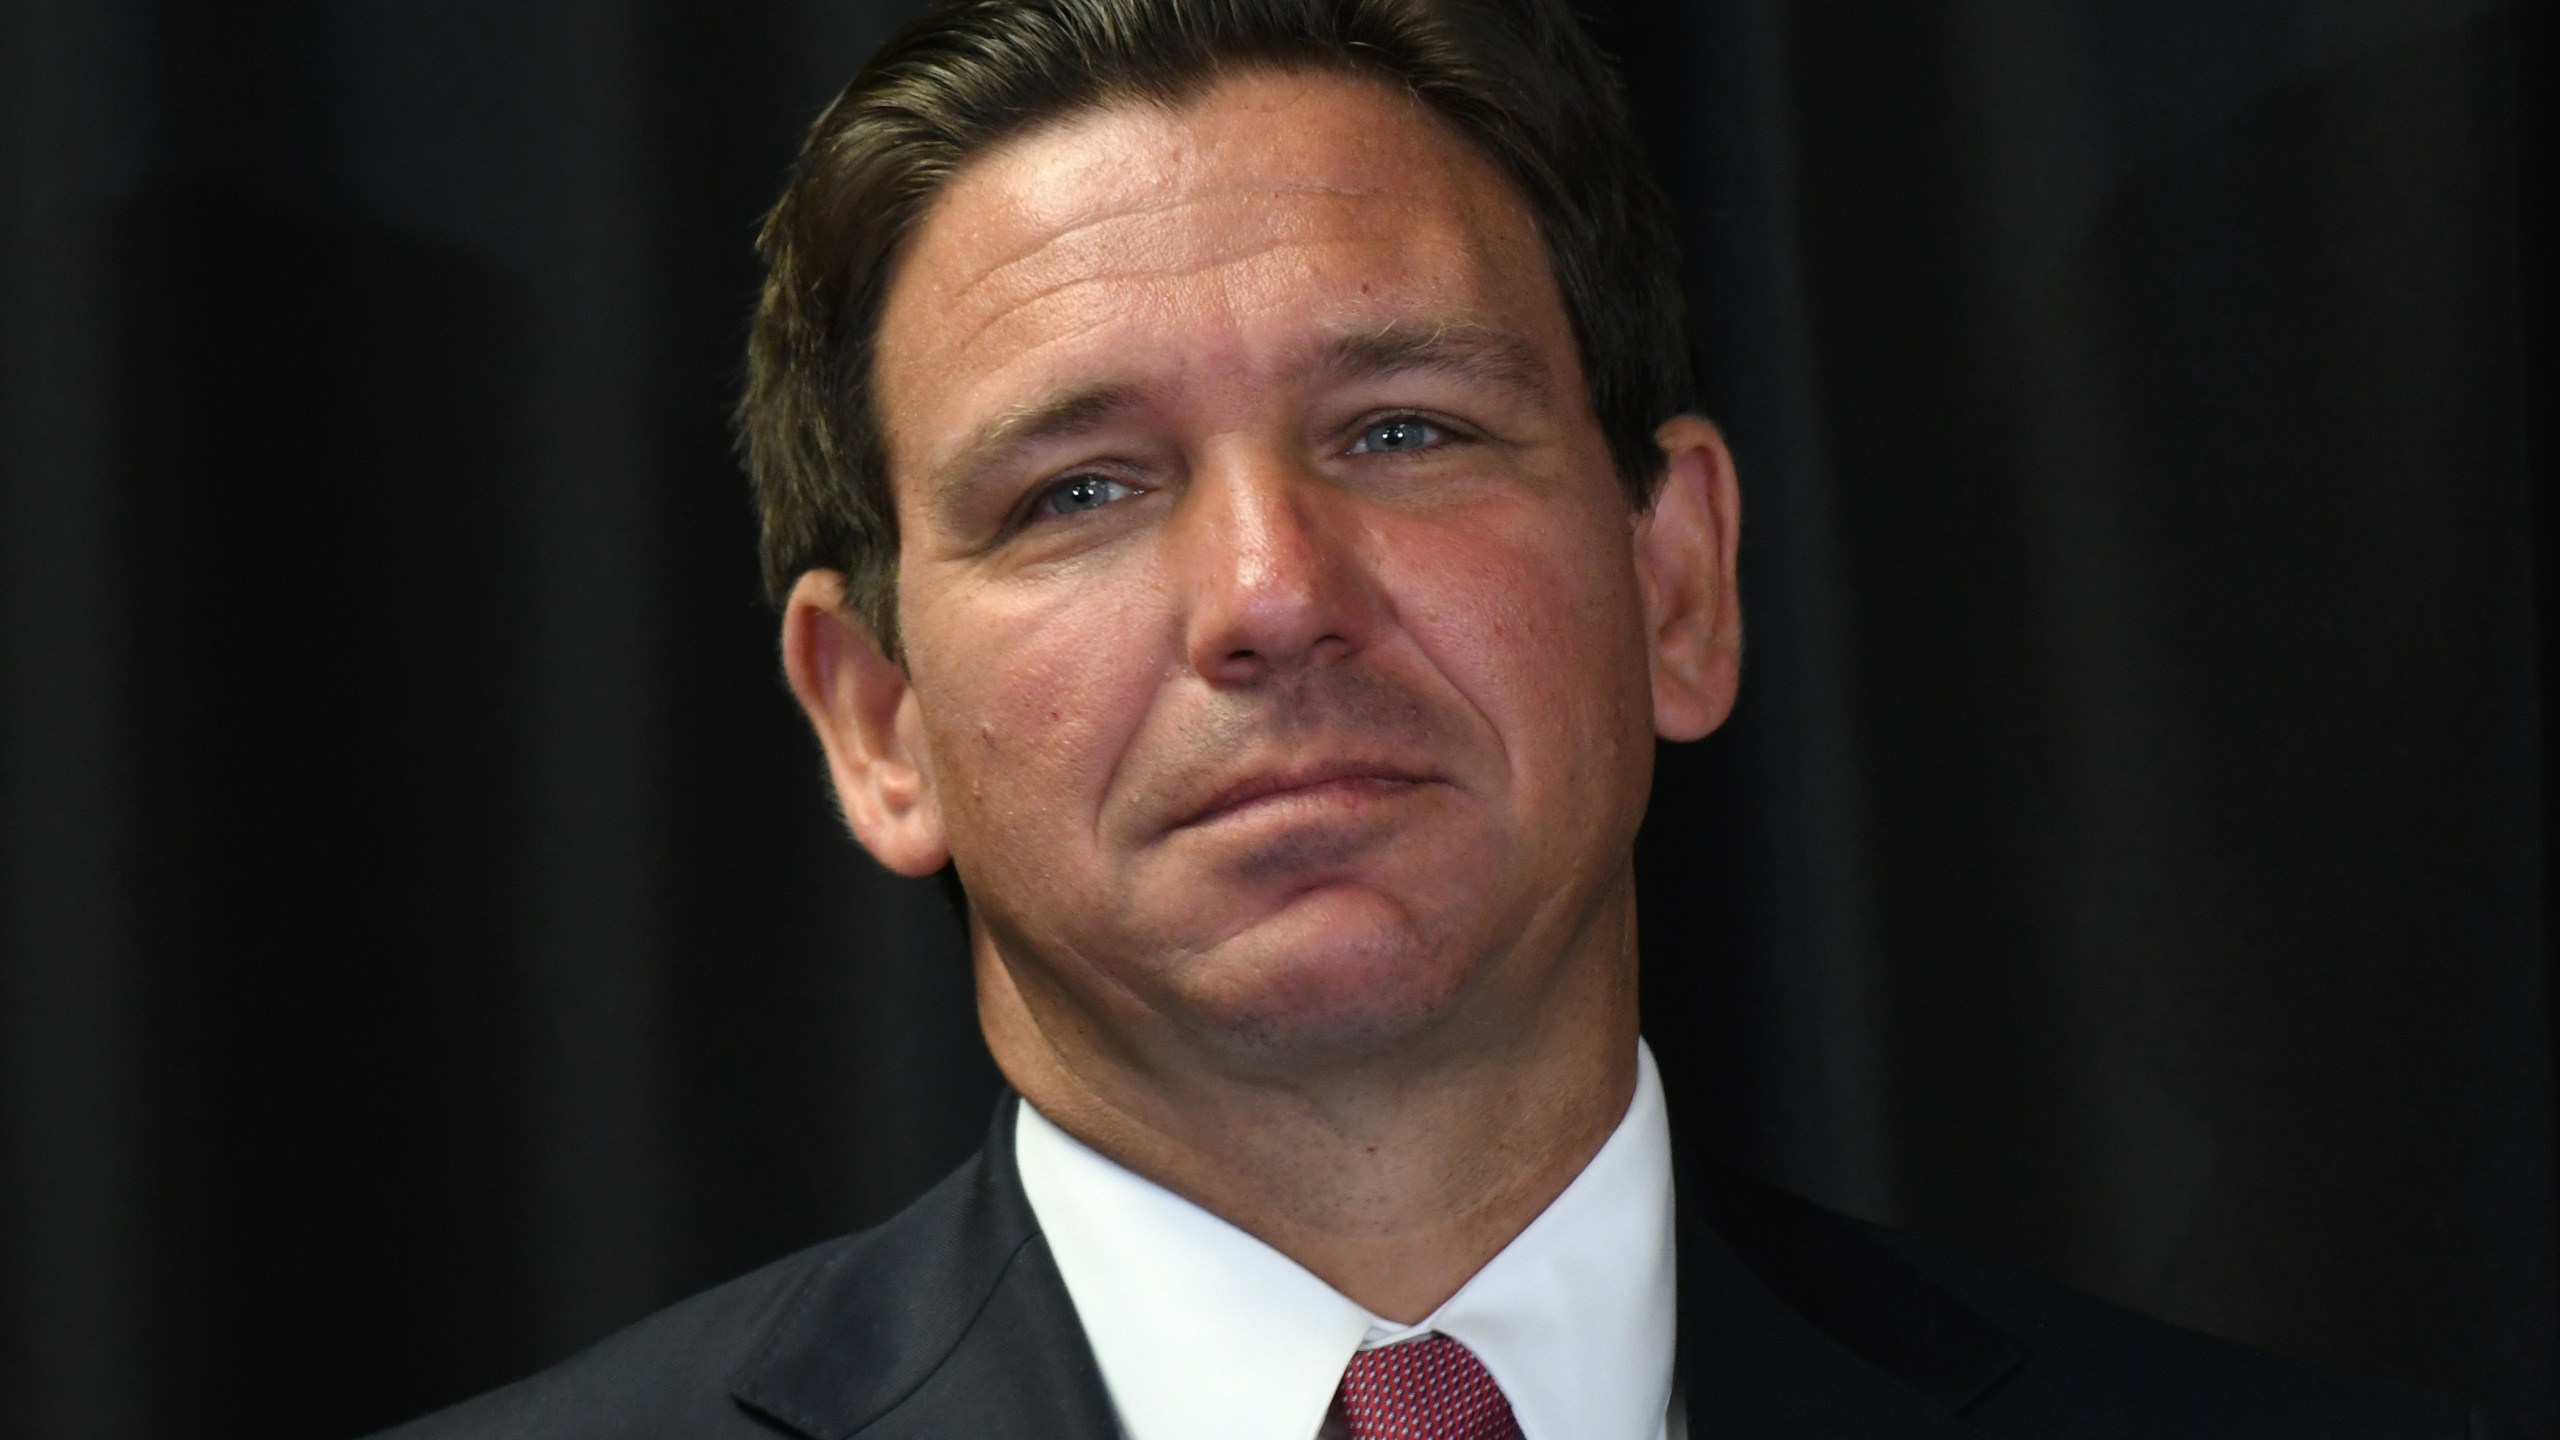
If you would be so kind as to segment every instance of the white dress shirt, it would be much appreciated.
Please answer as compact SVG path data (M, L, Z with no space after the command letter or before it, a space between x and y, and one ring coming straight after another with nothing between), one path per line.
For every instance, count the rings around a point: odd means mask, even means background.
M1676 1300L1672 1169L1665 1109L1653 1058L1639 1041L1637 1090L1616 1130L1561 1195L1433 1314L1409 1327L1377 1317L1262 1241L1085 1146L1024 1103L1015 1133L1021 1180L1090 1343L1127 1440L1316 1440L1352 1354L1436 1331L1464 1343L1482 1361L1505 1393L1528 1440L1681 1440L1673 1399Z

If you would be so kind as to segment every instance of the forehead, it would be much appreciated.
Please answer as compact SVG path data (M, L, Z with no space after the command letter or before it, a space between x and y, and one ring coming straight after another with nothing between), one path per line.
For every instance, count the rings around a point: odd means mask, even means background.
M1496 326L1571 358L1571 338L1529 210L1500 168L1425 106L1375 80L1325 73L1254 71L1231 77L1179 107L1134 101L1076 115L974 156L943 188L908 247L882 312L874 378L894 475L934 463L936 445L975 418L1055 385L1111 380L1155 386L1245 378L1318 340L1410 323Z

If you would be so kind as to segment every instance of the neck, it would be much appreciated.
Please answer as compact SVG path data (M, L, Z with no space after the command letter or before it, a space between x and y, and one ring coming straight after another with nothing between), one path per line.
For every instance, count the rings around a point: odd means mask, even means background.
M981 1017L1000 1069L1031 1104L1077 1139L1258 1237L1375 1314L1401 1324L1423 1320L1544 1210L1598 1151L1624 1114L1637 1082L1632 888L1552 972L1557 983L1498 1017L1461 1010L1373 1055L1303 1067L1241 1066L1185 1047L1135 1065L1080 1039L1093 1031L1031 997L982 927L975 936Z

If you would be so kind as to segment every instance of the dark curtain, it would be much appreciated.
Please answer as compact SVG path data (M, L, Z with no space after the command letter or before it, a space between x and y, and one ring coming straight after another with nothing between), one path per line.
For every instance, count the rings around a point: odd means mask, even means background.
M956 928L931 888L887 880L843 838L778 673L725 424L755 272L748 241L804 125L907 5L548 0L186 6L159 0L6 0L0 69L0 1428L10 1434L347 1436L513 1377L698 1286L890 1212L976 1143L997 1083L976 1039ZM2555 1415L2554 1141L2537 680L2536 521L2527 397L2550 376L2543 154L2529 147L2549 47L2540 12L2452 0L2089 0L1908 6L1623 0L1601 18L1682 215L1706 391L1743 464L1751 650L1743 709L1723 736L1665 754L1643 847L1649 1033L1700 1143L1823 1200L2175 1320L2357 1374L2476 1395L2544 1427Z

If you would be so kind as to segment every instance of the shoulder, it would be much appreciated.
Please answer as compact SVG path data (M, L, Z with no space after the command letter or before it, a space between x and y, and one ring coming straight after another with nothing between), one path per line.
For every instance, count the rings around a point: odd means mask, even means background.
M623 1329L542 1372L387 1432L380 1440L462 1440L466 1437L596 1437L772 1435L741 1412L730 1394L730 1378L749 1363L758 1342L817 1278L853 1262L877 1231L832 1240L686 1299Z
M2061 1418L2074 1410L2115 1420L2119 1434L2176 1435L2194 1440L2268 1440L2272 1437L2446 1437L2450 1440L2520 1439L2520 1432L2466 1404L2408 1387L2340 1377L2310 1366L2159 1321L2048 1282L1961 1258L1921 1241L1868 1227L1891 1253L2020 1339L2025 1361L1967 1413L1967 1418L1988 1428L2024 1435L2061 1434Z
M772 1436L778 1432L758 1412L792 1414L797 1391L900 1387L908 1374L935 1365L1021 1247L1028 1228L1006 1214L989 1215L986 1159L971 1159L894 1218L874 1228L822 1243L660 1310L538 1374L395 1429L380 1440L476 1440L480 1437L669 1437Z
M2464 1404L2403 1387L2355 1381L2164 1323L2044 1281L1958 1256L1936 1245L1831 1212L1744 1176L1703 1170L1702 1218L1760 1284L1830 1344L1941 1405L1970 1433L2018 1438L2181 1436L2181 1440L2273 1440L2296 1436L2338 1440L2438 1437L2443 1440L2510 1440L2521 1432Z
M967 1433L982 1440L1108 1438L1113 1428L1100 1377L1025 1199L1012 1161L1010 1103L1000 1106L988 1147L887 1223L797 1254L660 1311L540 1374L402 1427L383 1440L479 1440L521 1436L563 1440L867 1435L880 1438Z

